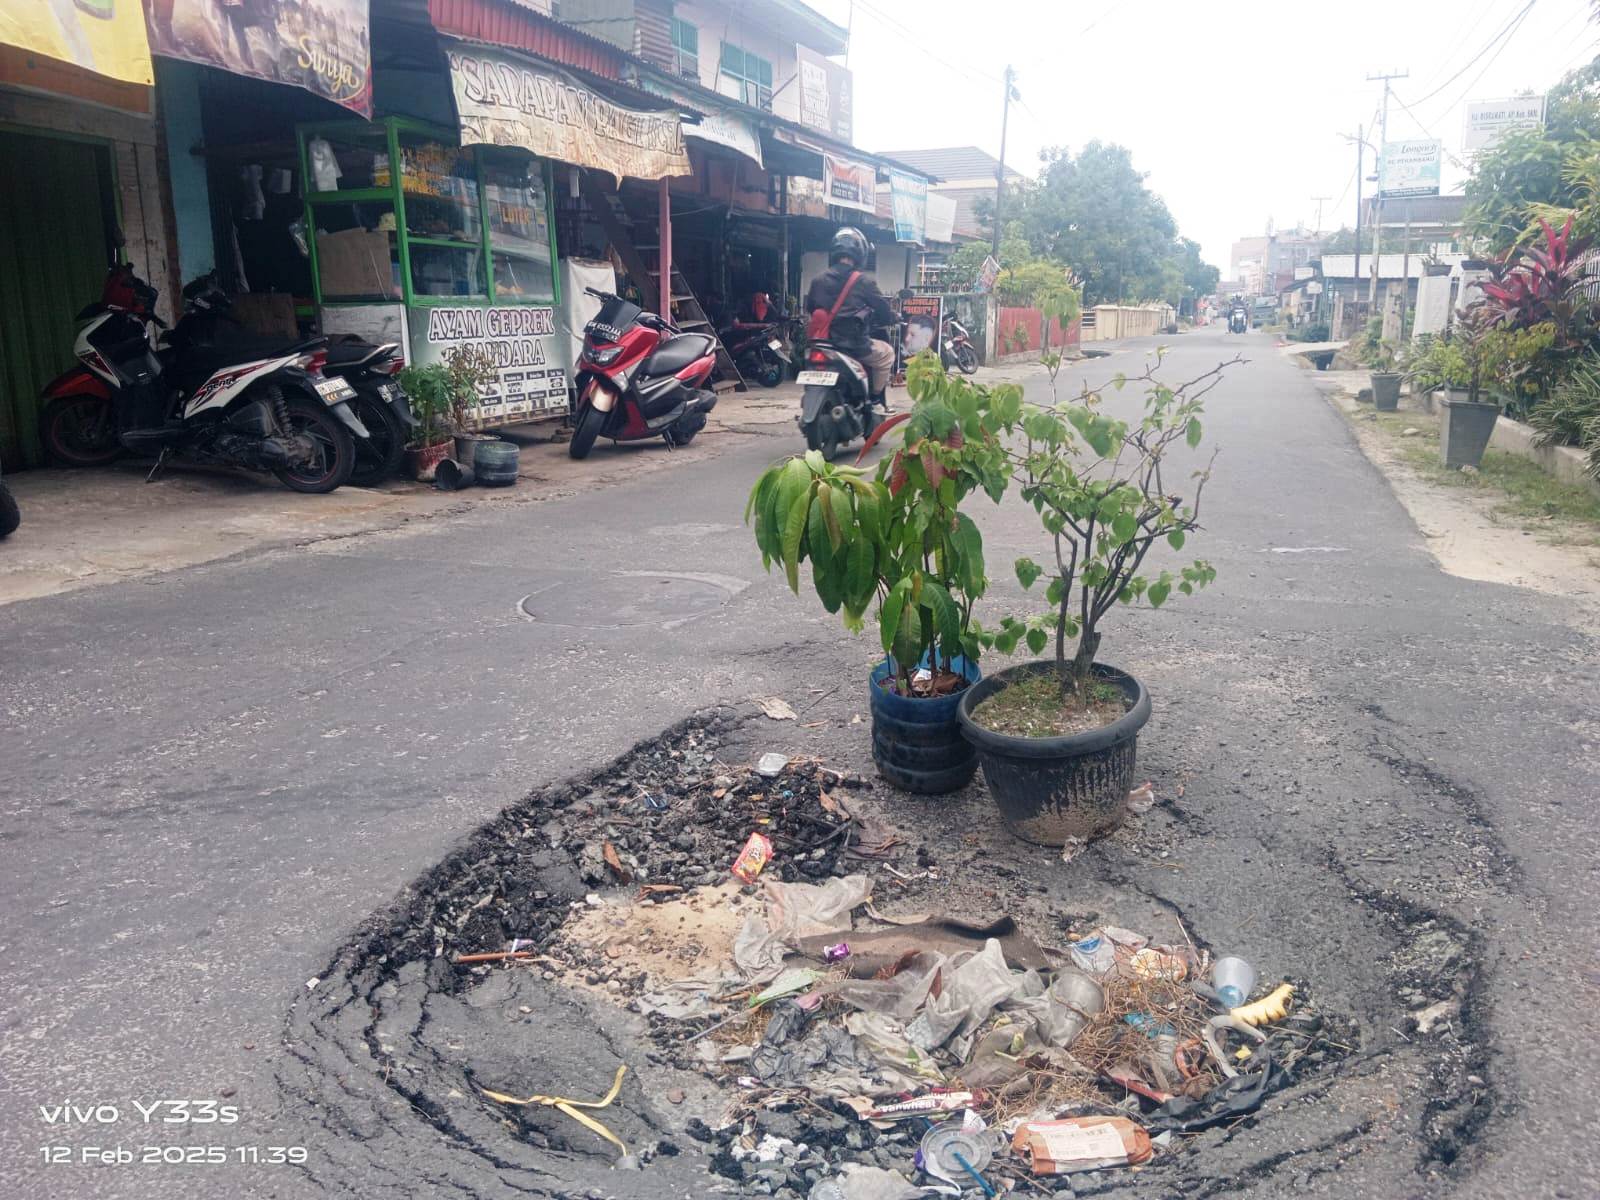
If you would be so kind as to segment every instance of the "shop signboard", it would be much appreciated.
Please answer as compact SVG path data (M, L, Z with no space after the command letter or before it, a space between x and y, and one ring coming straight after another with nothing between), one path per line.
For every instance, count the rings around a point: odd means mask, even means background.
M300 87L363 115L371 116L369 0L208 0L147 0L150 47L155 54L216 67L242 75ZM132 4L132 0L78 0L91 5Z
M946 244L953 242L954 238L953 230L957 207L956 202L952 197L934 192L929 192L927 196L927 211L926 230L928 242Z
M897 171L890 170L891 203L896 242L920 244L927 242L928 194L926 179Z
M902 330L899 348L902 362L907 362L921 351L929 350L938 355L940 334L943 323L943 297L936 295L906 297L901 303Z
M758 130L753 123L732 114L716 112L706 112L697 123L683 125L684 137L712 143L734 151L753 161L757 167L764 167Z
M1473 102L1467 104L1464 149L1469 152L1481 151L1489 148L1501 137L1510 132L1542 128L1544 122L1545 110L1545 96Z
M993 291L1000 269L999 261L992 255L988 255L981 266L975 289L977 292L986 294Z
M153 84L153 73L140 0L83 0L47 3L36 0L0 0L0 43L66 63L115 80L148 86Z
M611 102L562 72L513 53L474 44L454 43L447 52L463 145L517 146L543 157L607 172L614 176L651 180L692 174L677 110L640 111Z
M487 425L558 414L568 406L566 351L558 334L553 307L530 305L489 306L421 305L409 309L410 365L443 363L449 351L462 347L485 358L494 369L496 379L481 390L480 419Z
M848 69L827 59L810 47L799 44L796 48L799 90L800 123L848 145L853 144L853 77Z
M876 168L870 164L842 158L824 153L824 188L827 204L873 213L877 211Z
M1440 191L1441 171L1441 142L1436 139L1415 139L1385 143L1380 166L1379 194L1386 199L1438 195Z

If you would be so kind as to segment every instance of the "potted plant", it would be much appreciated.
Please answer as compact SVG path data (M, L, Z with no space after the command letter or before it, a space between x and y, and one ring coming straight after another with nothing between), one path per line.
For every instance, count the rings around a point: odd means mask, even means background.
M1430 413L1447 397L1465 398L1470 375L1463 352L1457 340L1448 333L1424 335L1417 340L1404 365L1403 376L1414 398L1420 397L1424 410Z
M781 563L790 587L798 594L800 564L810 561L814 590L829 613L842 611L846 627L858 632L873 608L884 657L869 674L868 693L873 722L873 755L881 774L898 787L921 793L949 792L970 781L977 766L976 752L961 733L956 711L962 695L978 678L981 641L972 610L987 588L981 534L961 505L978 490L997 501L1007 487L1008 459L999 435L1022 413L1021 390L1012 384L989 388L947 374L930 352L910 363L908 383L915 407L880 425L864 451L892 430L899 429L900 447L869 476L861 467L836 467L814 451L770 467L756 482L746 512L766 566Z
M1175 388L1157 380L1158 363L1134 381L1145 388L1142 419L1129 423L1101 412L1101 396L1087 388L1071 403L1028 408L1019 421L1025 442L1012 452L1012 474L1023 498L1035 508L1049 543L1048 567L1026 556L1015 561L1016 575L1026 589L1045 579L1045 610L1025 620L1007 616L988 636L996 648L1009 654L1022 641L1037 655L1053 642L1055 656L993 673L965 692L958 709L963 732L976 747L988 787L1008 827L1027 841L1056 846L1106 833L1122 820L1134 769L1138 734L1152 713L1146 687L1130 673L1099 661L1102 620L1119 604L1163 605L1174 590L1188 594L1215 578L1214 568L1203 560L1156 575L1142 573L1153 548L1181 550L1199 521L1201 496L1211 465L1178 478L1171 456L1201 444L1203 397L1228 363Z
M1370 374L1370 381L1375 409L1379 411L1397 411L1403 374L1395 369L1395 352L1391 343L1379 341L1370 359L1373 368Z
M479 346L464 345L451 348L445 355L445 365L449 378L449 419L454 438L455 460L462 467L470 470L476 467L476 453L478 444L500 440L493 435L480 432L473 428L477 420L477 411L482 402L482 388L497 379L497 372L487 351Z
M1500 403L1485 398L1487 382L1493 379L1498 360L1496 318L1486 305L1476 304L1460 312L1456 335L1466 369L1466 395L1460 398L1454 393L1443 401L1445 415L1441 430L1441 464L1450 469L1478 466L1491 438L1500 413Z
M427 481L433 478L439 462L449 456L453 445L450 433L451 393L452 384L449 371L444 364L405 367L396 378L408 397L417 423L407 444L404 462L406 474L416 480Z

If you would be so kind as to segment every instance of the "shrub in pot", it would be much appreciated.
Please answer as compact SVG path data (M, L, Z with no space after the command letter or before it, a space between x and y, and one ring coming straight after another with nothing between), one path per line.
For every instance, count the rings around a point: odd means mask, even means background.
M1395 354L1392 346L1381 342L1372 359L1373 368L1370 377L1374 406L1377 411L1395 411L1398 407L1402 374L1395 370Z
M499 440L493 435L477 431L474 427L478 420L477 411L481 405L483 389L497 379L497 372L487 351L482 346L462 345L450 349L445 356L445 366L449 379L449 422L454 436L455 458L464 468L476 467L476 446L482 442Z
M1150 551L1181 550L1199 522L1201 495L1211 467L1180 473L1170 458L1196 450L1202 439L1203 396L1229 363L1174 388L1157 379L1158 364L1131 382L1144 389L1142 418L1132 423L1103 413L1100 395L1086 388L1071 403L1026 408L1019 422L1025 441L1011 453L1013 480L1037 513L1050 549L1044 564L1024 556L1014 566L1024 589L1044 583L1045 610L1026 618L1008 617L986 635L998 650L1009 653L1022 641L1036 655L1053 643L1055 656L990 674L963 695L959 711L964 734L975 744L989 789L1008 827L1027 841L1053 846L1106 833L1122 821L1133 776L1138 733L1151 715L1151 702L1144 685L1130 673L1099 661L1102 621L1117 606L1141 602L1160 608L1174 591L1189 594L1213 580L1215 569L1203 560L1152 575L1145 570Z
M989 388L946 375L938 360L926 353L910 363L908 383L915 407L878 427L869 446L896 429L900 445L870 476L859 467L837 467L815 451L776 465L759 477L746 508L765 564L781 563L791 590L798 592L800 563L810 561L814 589L827 612L842 612L846 626L858 632L873 609L884 657L869 674L868 691L873 721L873 755L881 774L898 787L921 793L947 792L967 784L976 770L976 752L961 733L955 710L961 696L979 677L981 638L972 611L987 587L981 533L960 506L980 490L997 502L1006 487L1008 458L999 434L1015 422L1022 409L1021 391L1012 384Z
M405 450L405 471L411 478L425 481L433 478L439 462L448 457L453 447L450 431L451 383L448 368L442 364L405 367L397 377L409 400L417 422Z
M1500 413L1500 403L1487 397L1485 379L1492 378L1501 355L1493 313L1484 305L1475 305L1460 312L1456 335L1467 369L1467 389L1464 399L1453 394L1444 401L1445 418L1441 428L1440 452L1442 465L1451 469L1478 466L1491 438Z

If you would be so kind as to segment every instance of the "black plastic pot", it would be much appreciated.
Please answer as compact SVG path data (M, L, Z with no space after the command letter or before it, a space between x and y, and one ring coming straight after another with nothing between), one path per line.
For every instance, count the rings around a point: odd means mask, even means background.
M1372 372L1370 378L1373 395L1374 408L1379 411L1397 411L1400 395L1402 374L1394 372Z
M518 476L520 449L515 443L499 440L480 442L476 450L474 469L476 480L480 486L491 487L513 486Z
M985 699L1020 678L1055 672L1054 662L1025 663L988 677L962 694L958 714L963 734L976 747L987 785L1007 826L1020 838L1036 844L1059 847L1072 838L1089 839L1111 831L1124 820L1127 794L1133 785L1138 733L1150 718L1151 704L1147 691L1137 679L1111 666L1095 664L1095 676L1120 690L1130 707L1123 717L1102 728L1075 735L1029 738L997 733L973 721L973 710Z
M907 697L885 690L882 683L895 675L892 662L886 659L874 669L868 682L873 731L873 758L882 777L896 787L919 794L938 794L956 790L968 784L977 770L978 756L973 746L963 737L957 713L962 697L972 691L971 686L950 696L934 698ZM972 684L981 677L978 665L958 656L952 666Z

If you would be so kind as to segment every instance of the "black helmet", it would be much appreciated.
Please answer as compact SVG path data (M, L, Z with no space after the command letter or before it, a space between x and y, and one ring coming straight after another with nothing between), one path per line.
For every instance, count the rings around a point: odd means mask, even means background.
M839 229L834 236L830 245L828 260L830 266L835 265L843 258L849 258L856 269L865 268L870 251L869 243L863 234L856 228L846 226Z

